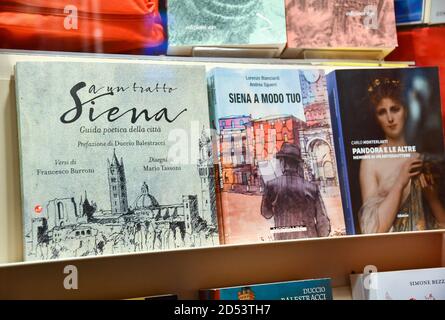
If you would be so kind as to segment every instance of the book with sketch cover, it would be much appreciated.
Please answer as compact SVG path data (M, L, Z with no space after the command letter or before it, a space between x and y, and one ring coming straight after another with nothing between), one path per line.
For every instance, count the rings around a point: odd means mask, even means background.
M247 69L215 68L209 72L208 80L212 126L217 133L214 140L218 165L217 174L220 230L224 242L228 244L332 236L345 234L345 227L339 187L330 116L327 98L324 71L312 69Z
M323 1L315 0L286 0L286 16L288 41L283 56L287 57L326 58L334 57L347 58L377 59L381 60L397 46L397 36L393 0L327 0Z
M169 37L168 54L175 55L212 55L216 54L230 55L237 54L241 56L247 52L256 52L256 56L277 57L284 48L286 41L285 7L283 0L168 0L168 23ZM211 48L206 54L206 48Z
M61 62L18 62L16 66L16 83L20 152L25 260L39 260L204 246L218 244L218 233L216 220L213 163L209 126L208 104L204 67L163 65L150 65L141 63Z

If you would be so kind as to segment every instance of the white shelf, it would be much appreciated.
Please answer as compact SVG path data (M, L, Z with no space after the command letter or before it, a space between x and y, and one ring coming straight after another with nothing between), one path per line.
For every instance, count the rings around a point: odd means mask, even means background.
M17 60L31 59L26 53L10 54L0 53L0 299L117 299L169 293L177 293L181 299L197 299L199 289L247 284L325 277L332 277L335 299L350 299L349 276L351 272L361 272L366 265L375 265L381 271L445 266L445 231L433 231L398 234L387 234L289 241L281 242L182 250L41 262L19 262L22 258L22 232L18 140L14 90L12 78L13 66ZM77 266L79 274L79 290L64 290L64 267L69 264ZM144 58L149 63L196 63L203 60L181 58L175 59L163 57L152 59ZM91 59L86 55L74 55L73 60ZM46 59L64 59L57 54ZM107 56L101 58L110 61L116 57ZM249 61L249 63L270 63L265 61ZM32 59L42 58L33 55ZM289 64L298 62L280 62ZM221 62L233 63L226 60Z
M169 293L177 293L180 299L198 299L198 289L260 283L326 277L331 277L336 299L350 299L349 284L349 274L353 272L360 273L366 265L374 265L381 271L438 267L443 266L444 246L444 231L426 232L404 233L301 240L243 245L228 245L209 248L201 248L169 251L74 259L36 263L21 263L5 264L0 267L0 299L117 299ZM78 268L79 290L65 290L63 286L64 277L63 270L66 265L74 265Z

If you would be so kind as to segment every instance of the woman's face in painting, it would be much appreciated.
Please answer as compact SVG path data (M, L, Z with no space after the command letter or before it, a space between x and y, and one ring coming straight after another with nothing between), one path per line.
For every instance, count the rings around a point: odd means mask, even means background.
M404 107L401 103L396 101L391 98L383 98L379 103L376 108L376 117L378 122L380 126L383 130L387 138L392 139L397 139L403 134L405 125L406 115L407 117L406 111Z

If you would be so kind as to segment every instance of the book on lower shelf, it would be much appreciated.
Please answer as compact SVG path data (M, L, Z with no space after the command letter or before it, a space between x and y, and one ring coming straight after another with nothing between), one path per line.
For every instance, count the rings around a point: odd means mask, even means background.
M352 295L354 300L445 300L445 268L433 268L429 269L423 269L385 272L378 272L367 274L356 274L350 276L351 281Z
M258 284L220 288L200 290L200 299L203 300L332 300L332 292L331 281L328 277L323 279L318 279L294 281Z
M21 181L22 191L24 260L41 260L215 245L219 244L216 220L212 149L210 137L205 70L203 66L128 64L124 63L72 62L17 62L16 69L17 106L19 129Z

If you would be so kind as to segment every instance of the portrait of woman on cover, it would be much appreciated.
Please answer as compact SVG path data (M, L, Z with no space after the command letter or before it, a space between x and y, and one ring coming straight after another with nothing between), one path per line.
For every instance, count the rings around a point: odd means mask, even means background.
M359 174L362 202L362 206L358 214L361 233L376 233L410 231L440 228L445 226L445 209L440 199L437 182L433 175L432 163L425 160L423 155L418 153L410 153L410 157L385 157L377 159L367 159L361 161ZM409 110L408 105L404 98L402 85L399 80L386 78L382 79L374 79L368 89L369 97L374 118L384 134L383 142L379 147L398 147L408 146L406 139L406 129L409 116Z

